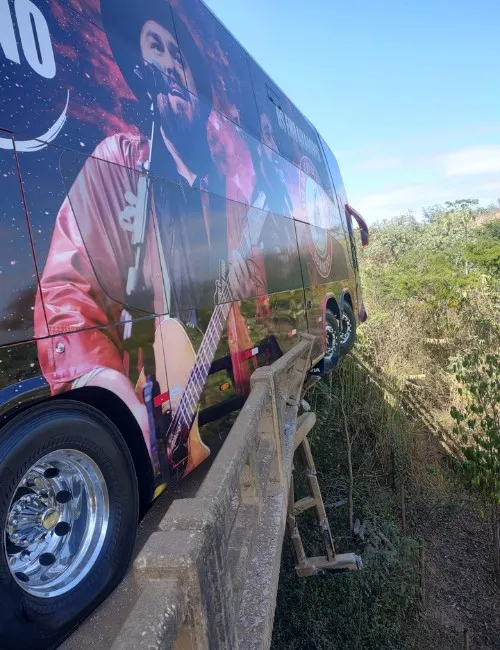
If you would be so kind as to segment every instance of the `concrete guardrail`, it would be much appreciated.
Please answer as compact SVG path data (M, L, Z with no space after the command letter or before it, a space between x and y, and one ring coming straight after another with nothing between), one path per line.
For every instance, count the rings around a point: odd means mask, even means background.
M151 535L133 564L134 578L140 586L140 594L111 650L139 650L266 649L270 646L292 467L298 407L305 377L310 364L314 337L303 334L299 343L271 366L258 369L252 376L250 395L206 476L195 498L174 501L155 532Z

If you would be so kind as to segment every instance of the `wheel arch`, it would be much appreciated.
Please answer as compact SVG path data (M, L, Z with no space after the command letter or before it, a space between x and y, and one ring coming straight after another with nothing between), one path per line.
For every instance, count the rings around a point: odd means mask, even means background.
M343 289L338 299L334 294L330 292L326 294L323 307L323 313L327 308L334 313L336 317L340 320L340 317L343 310L344 303L348 303L354 311L353 301L349 289Z
M328 309L334 313L338 320L340 320L342 297L340 304L335 295L331 294L327 294L325 297L323 313Z
M144 514L153 499L154 489L154 475L148 451L139 426L132 413L125 403L111 391L98 387L84 387L72 390L53 396L49 396L47 384L40 386L40 377L37 390L26 390L26 386L20 386L23 382L17 384L16 398L3 403L0 408L0 429L21 413L25 413L33 407L45 403L61 400L71 400L93 407L111 420L117 428L125 442L131 455L136 474L139 493L140 517Z
M354 305L353 300L351 294L348 289L344 289L341 295L341 308L343 311L343 307L344 303L348 303L353 311L354 313Z

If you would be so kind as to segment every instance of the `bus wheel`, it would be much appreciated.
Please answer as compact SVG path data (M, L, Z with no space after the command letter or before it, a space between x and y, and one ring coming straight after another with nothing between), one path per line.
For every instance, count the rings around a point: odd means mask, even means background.
M338 362L340 355L340 332L338 322L332 310L326 309L325 314L325 328L326 342L325 363L332 368Z
M102 601L119 582L128 566L133 549L138 518L138 491L134 466L128 449L116 427L100 411L70 400L53 400L17 416L0 431L0 575L0 635L2 650L15 649L35 650L55 647L72 629Z
M349 303L345 302L343 308L341 324L341 331L340 336L341 350L342 354L346 354L353 348L356 338L356 322L354 313Z

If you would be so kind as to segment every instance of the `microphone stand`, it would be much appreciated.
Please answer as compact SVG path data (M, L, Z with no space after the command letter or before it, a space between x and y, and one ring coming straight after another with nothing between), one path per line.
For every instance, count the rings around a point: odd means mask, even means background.
M143 163L137 186L137 200L131 239L134 255L134 265L129 267L126 286L126 293L128 297L134 297L133 305L145 307L145 311L151 311L152 291L147 288L144 276L144 265L149 224L151 219L152 203L152 183L151 172L155 140L159 136L157 132L160 123L156 101L156 92L148 89L147 94L150 100L151 130L148 160ZM142 391L143 400L147 410L150 433L150 445L154 471L157 476L170 468L166 468L166 456L162 444L158 450L158 442L162 437L164 426L169 424L170 414L163 416L161 408L155 406L156 398L162 393L155 374L150 374L144 367L145 381ZM155 77L155 71L148 71L148 81L144 77L138 67L135 72L145 83L149 81L151 86L156 90Z
M139 294L143 294L142 301L148 292L145 285L143 269L148 229L152 202L151 181L150 172L158 120L156 103L151 96L151 130L148 160L143 163L137 186L137 210L134 219L131 241L134 252L134 265L129 267L126 288L126 293L128 297Z

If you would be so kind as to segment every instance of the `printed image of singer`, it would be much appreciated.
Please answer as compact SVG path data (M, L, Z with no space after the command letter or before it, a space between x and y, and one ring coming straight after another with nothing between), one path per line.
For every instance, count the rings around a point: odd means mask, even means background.
M133 93L152 117L140 135L123 132L103 140L84 164L58 214L35 308L35 329L44 331L46 317L50 332L61 332L61 336L38 340L39 361L53 394L85 386L100 386L113 392L127 404L140 426L156 472L160 471L160 458L175 474L186 474L210 453L202 442L193 421L200 390L216 348L216 342L230 313L234 327L244 329L237 306L229 302L254 294L253 286L259 283L258 264L252 264L249 246L228 246L228 232L233 242L241 239L233 232L239 221L228 217L227 201L222 197L224 180L213 164L207 140L207 124L211 108L185 88L195 89L198 75L210 75L204 60L182 19L173 24L171 10L167 2L142 0L124 5L117 0L103 0L101 10L113 56ZM131 305L150 313L171 315L166 319L156 318L155 352L156 368L143 373L135 386L125 371L122 346L128 327L104 327L124 321L124 305ZM170 401L175 418L168 426L168 439L156 444L156 437L165 438L165 424L160 432L157 414L146 407L146 396L166 385L165 366L170 386L185 385L190 388ZM213 308L210 336L206 336L195 359L182 326L197 326L196 310L202 308ZM179 43L188 44L189 59L179 47Z

